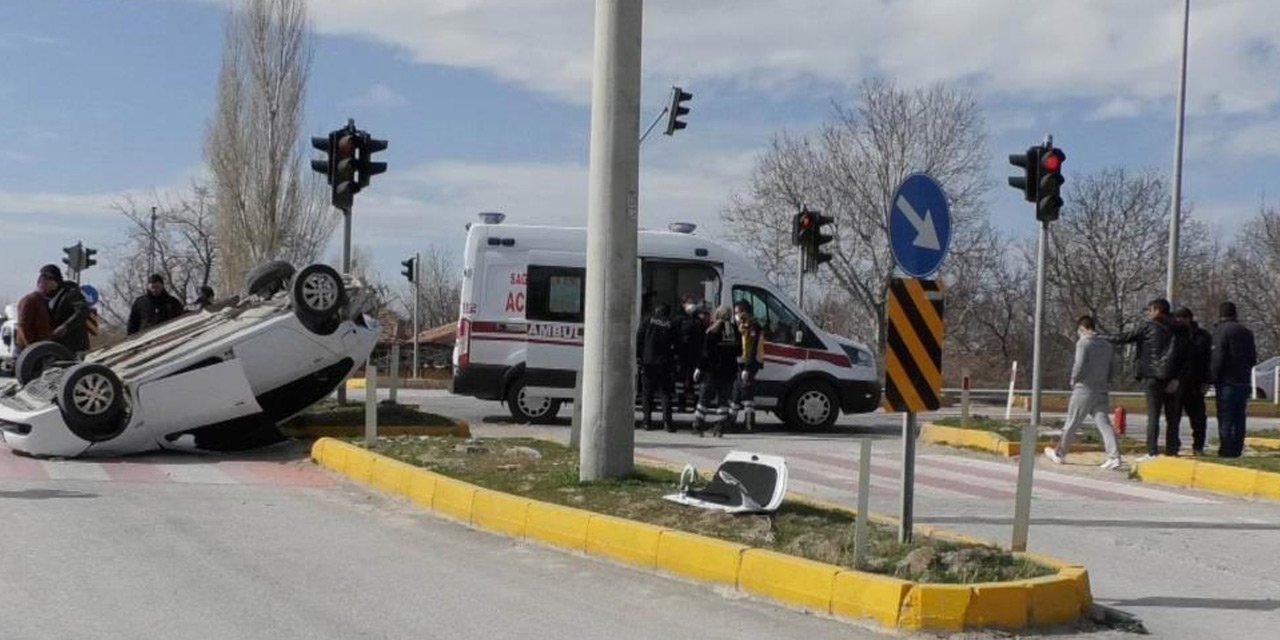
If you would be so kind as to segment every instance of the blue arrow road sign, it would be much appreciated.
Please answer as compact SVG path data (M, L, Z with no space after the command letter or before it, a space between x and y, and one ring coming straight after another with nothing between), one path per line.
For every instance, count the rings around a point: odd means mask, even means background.
M893 195L888 216L888 230L891 249L898 266L908 275L918 278L925 278L937 271L948 252L951 235L951 225L949 207L945 193L935 180L923 173L917 173L909 176L901 183Z
M81 285L81 290L89 306L94 306L99 302L100 296L98 290L93 285L87 284Z

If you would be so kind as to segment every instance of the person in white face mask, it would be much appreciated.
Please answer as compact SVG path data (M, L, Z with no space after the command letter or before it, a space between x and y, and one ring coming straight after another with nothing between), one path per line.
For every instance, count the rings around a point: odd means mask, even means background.
M1068 406L1066 422L1057 447L1046 447L1043 454L1055 463L1061 464L1065 461L1073 435L1087 417L1092 417L1103 439L1108 458L1100 467L1108 470L1120 467L1121 458L1115 434L1108 414L1110 382L1113 370L1114 348L1108 340L1098 336L1096 322L1090 315L1080 317L1077 326L1079 336L1070 381L1072 392Z

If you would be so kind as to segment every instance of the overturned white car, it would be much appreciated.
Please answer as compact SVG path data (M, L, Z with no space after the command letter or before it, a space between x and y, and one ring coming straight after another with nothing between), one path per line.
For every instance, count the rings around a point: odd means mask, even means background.
M373 297L361 284L322 264L312 265L296 272L287 262L273 262L250 273L247 296L221 301L200 312L188 314L106 348L88 352L80 362L56 343L39 343L24 350L16 363L17 380L0 387L0 434L12 450L36 456L118 455L161 448L195 451L235 451L266 445L283 439L278 425L331 393L370 354L379 328L372 317Z

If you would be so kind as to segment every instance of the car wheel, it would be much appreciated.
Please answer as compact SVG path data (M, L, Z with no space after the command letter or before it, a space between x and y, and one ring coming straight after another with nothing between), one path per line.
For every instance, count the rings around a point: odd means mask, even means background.
M15 365L15 376L19 383L24 385L31 381L37 379L51 365L58 362L75 362L75 356L71 351L61 344L50 341L41 341L24 348L20 354Z
M520 423L545 424L551 422L557 417L562 401L544 397L529 395L523 377L510 384L506 398L506 404L513 419Z
M839 403L834 389L826 382L812 380L803 382L788 395L785 408L786 422L788 426L795 429L814 430L829 430L835 423L839 415Z
M246 279L246 289L252 295L256 295L265 298L269 298L277 292L284 289L296 271L291 263L281 260L275 260L259 266L250 271Z
M339 311L346 301L345 289L341 277L334 268L322 264L315 264L304 268L294 276L291 291L294 310L300 321L312 331L319 334L326 335L335 331L340 320Z
M68 370L62 379L58 397L58 402L68 428L77 436L90 442L100 442L116 437L124 430L124 387L119 377L108 367L95 363L83 363L75 366Z

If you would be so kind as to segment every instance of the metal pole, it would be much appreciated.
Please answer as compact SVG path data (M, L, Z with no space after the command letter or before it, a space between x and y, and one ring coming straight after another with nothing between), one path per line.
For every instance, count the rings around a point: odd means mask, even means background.
M668 113L670 107L665 107L653 121L640 138L638 144L642 144L649 134L662 118L662 117Z
M1273 404L1280 404L1280 366L1277 366L1273 371Z
M860 454L858 488L857 509L855 520L855 557L854 568L860 568L864 567L868 533L871 456L871 438L861 438L860 443Z
M413 370L412 377L416 379L420 376L419 359L419 320L420 316L419 307L421 279L420 258L420 253L415 253L414 264L414 292L413 315L413 338L412 342L413 350L412 362Z
M804 249L800 248L798 251L799 260L798 293L798 305L800 310L804 311L804 278L805 256Z
M367 448L372 448L376 445L377 437L377 368L372 362L367 362L366 367L367 374L365 390L366 395L365 402L365 443Z
M156 273L154 264L155 260L156 230L157 213L156 212L157 207L153 206L151 208L149 235L148 258L148 275Z
M971 379L968 371L963 371L962 381L961 416L962 426L967 426L970 414L970 393Z
M1014 402L1017 376L1017 361L1015 360L1012 364L1010 382L1005 416L1005 420L1010 420L1012 417L1012 411Z
M1025 551L1027 547L1028 531L1036 453L1035 449L1040 421L1041 395L1041 372L1043 365L1041 357L1045 290L1045 271L1048 237L1048 222L1042 222L1038 239L1036 296L1034 328L1031 402L1031 421L1023 430L1019 458L1019 465L1012 544L1012 551Z
M911 542L913 534L914 469L915 465L915 451L916 417L915 413L905 413L903 419L903 459L901 477L901 504L899 530L899 541L905 544Z
M398 338L391 345L389 357L389 399L391 404L396 404L398 397L398 381L400 366L400 352Z
M1183 157L1183 139L1185 111L1186 77L1188 50L1189 18L1190 0L1184 0L1184 18L1179 88L1176 119L1171 212L1170 217L1170 233L1168 251L1166 297L1172 304L1176 297L1177 279L1177 265L1180 225L1180 207Z
M342 272L349 275L351 268L351 213L350 209L344 209L342 212L344 220L343 225L343 241ZM345 382L337 388L337 401L339 405L345 404L347 400L346 386ZM366 390L371 383L370 378L372 374L369 369L366 369Z
M588 232L583 355L583 402L580 453L580 479L586 482L630 476L634 465L634 408L635 392L633 340L636 309L636 283L641 46L643 2L639 0L596 0L595 39L588 200Z

